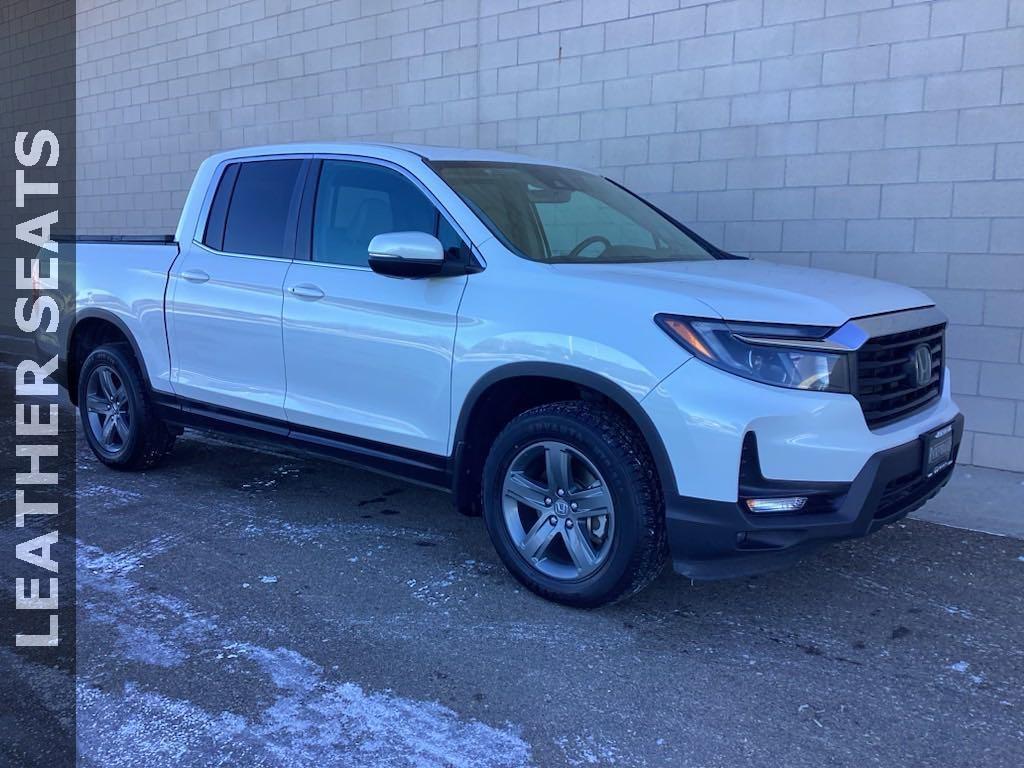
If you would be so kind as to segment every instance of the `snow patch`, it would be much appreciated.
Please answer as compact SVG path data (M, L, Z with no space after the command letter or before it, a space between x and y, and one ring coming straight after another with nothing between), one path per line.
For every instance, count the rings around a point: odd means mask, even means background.
M114 638L114 649L122 659L163 667L177 667L189 657L188 646L209 644L216 629L215 622L198 615L185 603L175 598L145 591L129 578L129 574L143 567L143 561L167 551L177 539L171 536L163 536L137 547L106 553L97 547L78 542L77 557L77 588L79 607L79 620L84 623L109 625Z
M269 649L238 643L230 647L256 663L282 693L266 710L249 718L234 713L207 711L194 703L143 690L135 683L127 683L120 694L106 693L80 682L78 689L79 751L83 756L110 768L144 765L172 765L188 768L220 764L297 768L312 765L351 768L391 768L398 765L420 768L515 768L532 765L530 747L510 728L498 729L475 720L463 721L455 712L435 702L420 702L383 693L368 693L354 683L327 684L319 666L290 649Z
M555 739L555 743L563 753L566 764L573 767L596 765L616 765L621 758L618 749L611 745L601 742L589 734L584 735L576 734L571 737L562 737Z
M95 574L103 576L123 576L141 567L144 561L164 553L173 547L182 537L175 535L165 535L156 537L148 542L111 553L107 553L97 547L77 541L77 550L76 561L80 578Z
M162 695L129 680L120 691L102 691L84 681L78 683L78 747L83 758L106 768L124 768L141 765L205 768L215 764L298 768L313 765L344 768L515 768L532 765L530 747L512 726L494 727L476 720L466 720L438 702L412 700L385 692L368 692L355 683L328 680L322 667L291 648L270 649L250 643L228 642L217 657L252 663L278 694L269 707L255 714L208 710L195 703ZM193 650L208 650L227 634L183 601L144 590L129 577L147 559L170 547L170 538L109 554L93 546L79 544L79 588L87 598L80 603L83 621L125 626L113 648L120 658L162 666L179 665Z
M129 504L141 501L143 497L140 493L107 485L86 483L80 484L76 490L77 499L99 500L104 508Z
M351 544L353 538L388 539L399 539L411 541L428 541L435 544L440 544L452 539L451 535L434 531L382 524L340 521L317 524L299 524L263 517L260 521L246 525L242 532L248 538L272 538L283 539L293 544L327 541Z
M411 579L405 583L412 591L412 597L432 607L440 607L447 604L455 603L460 604L477 595L477 591L473 581L482 576L490 575L496 570L493 565L472 560L465 560L439 577L426 581Z
M949 614L959 616L962 618L970 620L974 618L973 614L970 610L953 605L947 605L942 608Z

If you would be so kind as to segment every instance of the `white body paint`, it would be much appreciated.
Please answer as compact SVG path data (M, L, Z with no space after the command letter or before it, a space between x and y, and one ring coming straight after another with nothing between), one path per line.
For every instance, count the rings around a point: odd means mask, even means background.
M870 431L854 396L783 389L747 381L696 360L652 322L657 313L837 327L854 318L933 304L916 290L862 277L744 260L649 264L557 265L528 261L510 252L424 161L453 159L539 161L489 152L365 145L308 144L240 150L211 157L199 168L176 231L177 245L79 244L76 311L103 310L117 317L135 340L153 389L193 400L440 457L453 454L457 423L472 390L482 378L508 364L554 364L596 375L634 402L650 419L667 453L679 493L714 500L735 500L740 445L746 431L757 429L765 476L797 480L850 481L873 453L911 440L957 415L947 376L943 396L928 408L888 427ZM465 237L486 268L476 274L415 280L388 278L366 268L215 253L199 244L217 171L230 159L284 154L305 157L341 157L385 164L414 179ZM312 303L293 296L290 285L317 284L326 296ZM205 283L187 279L196 270L210 275Z

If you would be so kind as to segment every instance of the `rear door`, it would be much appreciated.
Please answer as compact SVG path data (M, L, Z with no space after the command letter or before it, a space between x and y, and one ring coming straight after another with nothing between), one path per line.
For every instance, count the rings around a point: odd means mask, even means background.
M171 272L167 308L167 325L174 390L181 398L283 421L285 389L284 355L281 333L282 288L294 249L295 225L309 157L278 156L266 158L247 158L224 165L214 186L206 220L193 242L187 244Z
M299 224L299 250L286 278L284 297L284 343L288 384L285 406L291 424L440 455L446 454L450 417L451 368L458 309L467 279L465 275L424 279L402 279L375 274L368 266L367 246L374 235L399 231L420 231L439 236L449 259L470 259L469 248L426 190L405 171L379 161L326 159L315 163L316 183L310 186L312 201L303 208L310 216Z

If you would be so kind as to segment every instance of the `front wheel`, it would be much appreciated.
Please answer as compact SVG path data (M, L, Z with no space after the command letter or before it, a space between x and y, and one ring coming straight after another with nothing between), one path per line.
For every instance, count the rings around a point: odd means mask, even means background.
M484 516L487 529L500 557L515 577L528 588L547 599L579 607L594 607L637 592L657 576L666 560L664 510L652 458L637 431L622 416L607 408L588 402L562 402L534 408L515 418L497 437L484 468Z

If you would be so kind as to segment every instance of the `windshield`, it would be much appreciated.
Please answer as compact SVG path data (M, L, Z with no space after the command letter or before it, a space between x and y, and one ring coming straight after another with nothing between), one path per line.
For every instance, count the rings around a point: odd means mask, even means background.
M567 263L607 263L710 260L716 257L684 229L636 196L604 178L593 174L557 167L519 163L449 161L431 163L439 175L482 219L496 236L521 255L537 261Z

